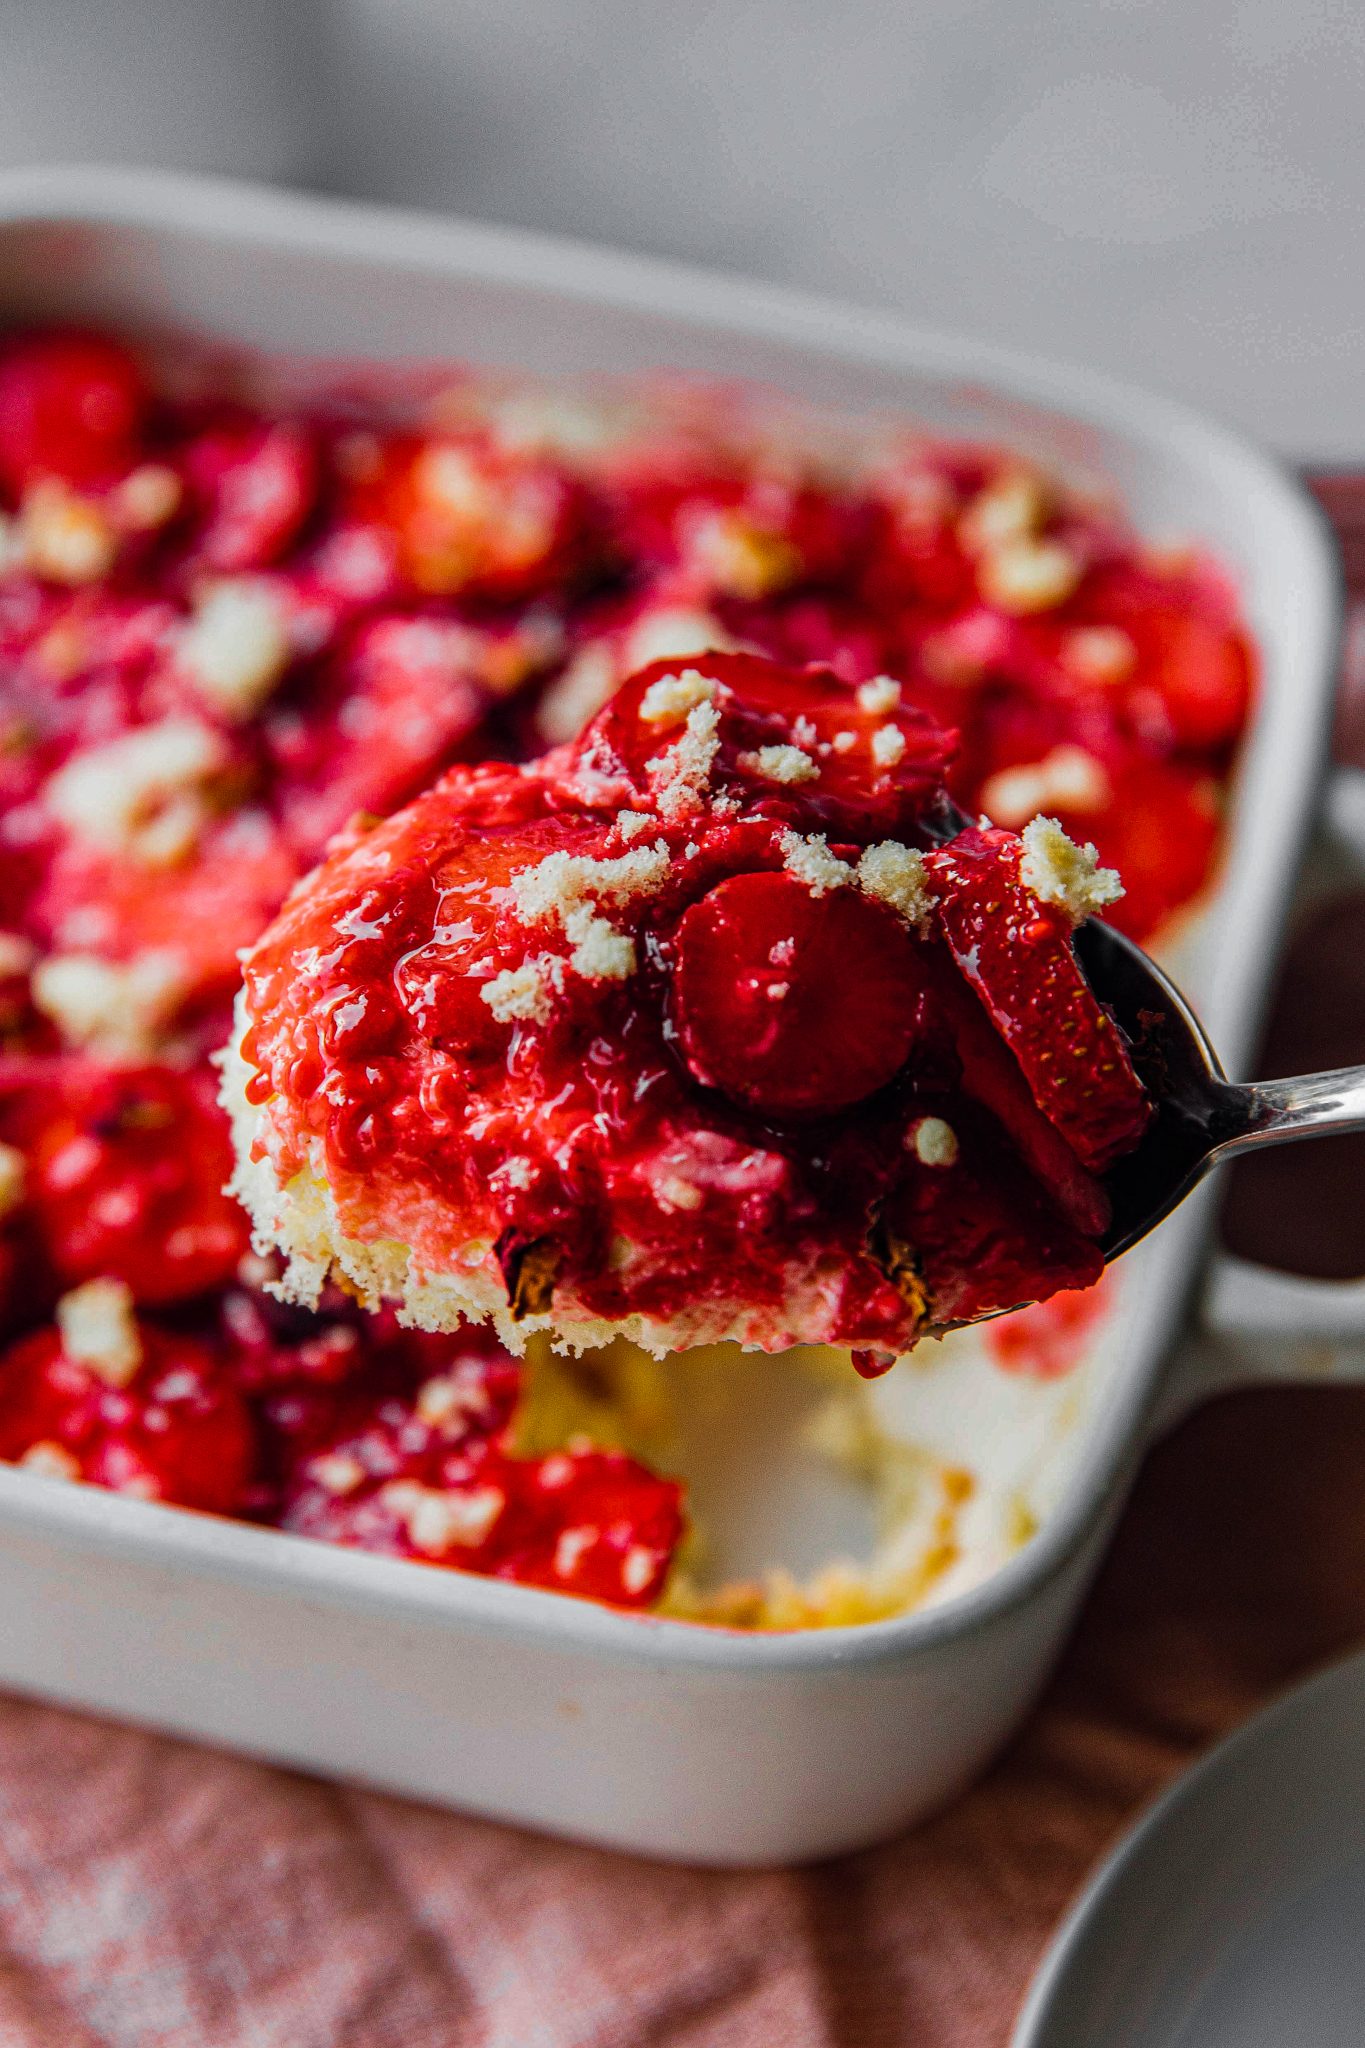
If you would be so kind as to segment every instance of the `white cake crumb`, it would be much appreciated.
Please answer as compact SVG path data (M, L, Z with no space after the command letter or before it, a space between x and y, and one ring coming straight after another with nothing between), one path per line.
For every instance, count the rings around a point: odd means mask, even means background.
M832 749L837 754L843 754L852 751L857 744L858 737L857 733L851 730L839 730L833 736L831 742Z
M412 482L419 496L433 502L462 522L478 526L495 510L491 485L465 450L447 443L434 441L427 444L418 455L412 469Z
M505 1181L507 1185L520 1191L524 1191L532 1185L535 1177L535 1170L531 1161L526 1157L518 1155L507 1159L497 1170L493 1177Z
M43 790L43 801L54 817L76 836L113 854L164 856L164 825L158 839L163 814L169 809L174 820L183 821L188 804L200 825L207 819L206 789L226 766L226 748L220 733L196 719L172 716L76 754L50 777Z
M67 1048L111 1056L141 1057L157 1051L185 990L185 969L179 954L154 949L123 963L84 953L54 954L38 964L32 976L32 993L35 1006L56 1025Z
M111 1388L125 1388L134 1378L142 1362L142 1346L135 1319L132 1293L125 1281L109 1278L93 1279L62 1296L56 1304L56 1319L66 1357L85 1366Z
M623 809L616 815L616 827L622 838L629 842L639 836L643 831L648 830L654 821L649 814L627 809Z
M1062 662L1069 672L1083 681L1101 686L1111 686L1126 679L1136 665L1137 653L1131 637L1120 628L1104 626L1076 628L1066 635L1061 648Z
M410 1480L395 1480L383 1486L379 1499L403 1523L413 1547L429 1555L439 1555L453 1546L475 1547L485 1539L505 1506L505 1496L499 1487L483 1486L466 1493L448 1492Z
M564 962L556 956L542 954L501 972L487 981L480 990L480 996L499 1023L529 1022L544 1025L552 1014L554 994L561 984Z
M1025 615L1054 608L1066 600L1080 581L1083 566L1077 556L1060 542L1019 539L983 554L978 569L979 587L988 602L1013 615Z
M362 1484L365 1477L365 1469L356 1456L343 1452L333 1452L319 1455L310 1460L306 1469L309 1476L328 1493L337 1497L343 1497L353 1492Z
M678 659L710 652L737 652L740 646L709 612L681 607L659 607L644 613L627 634L624 651L625 670L628 674L657 660Z
M792 830L784 830L779 840L785 869L808 886L814 895L820 896L830 889L847 884L853 880L854 870L830 850L826 836L817 834L803 835Z
M556 1574L562 1577L571 1577L584 1555L597 1541L597 1530L591 1526L580 1525L563 1530L557 1540L554 1556L554 1567Z
M573 944L570 964L574 971L585 979L595 981L628 979L637 968L634 938L615 929L608 920L584 907L571 915L566 922L566 931Z
M789 744L772 744L739 754L738 765L745 772L781 785L799 785L818 779L819 767L803 749Z
M931 916L934 900L922 854L916 849L889 839L865 849L857 864L857 884L864 893L887 904L918 928L922 928Z
M657 1568L658 1561L654 1552L641 1545L631 1545L626 1549L621 1568L621 1579L624 1590L632 1595L640 1595L649 1584Z
M803 566L799 552L788 539L761 526L734 507L705 514L693 522L689 540L690 561L720 592L754 601L790 584Z
M57 1441L45 1439L32 1444L16 1461L20 1466L43 1476L72 1481L80 1478L80 1465L74 1455Z
M112 494L112 501L119 523L134 531L153 531L173 518L183 499L183 485L176 471L165 464L149 463L134 469L121 481Z
M696 704L688 714L683 734L664 754L650 760L646 765L653 779L659 808L668 817L699 807L709 782L719 748L720 711L714 702Z
M873 716L885 716L896 709L901 699L901 684L888 675L879 675L860 686L857 691L857 700L861 709Z
M944 1119L934 1116L927 1116L918 1120L907 1135L907 1143L921 1163L932 1168L947 1168L956 1163L959 1155L958 1139L952 1128Z
M894 767L904 756L906 749L906 739L900 728L893 724L887 724L875 729L871 741L871 753L877 766L884 769Z
M461 1423L468 1415L484 1412L484 1397L478 1387L472 1387L455 1373L448 1372L436 1375L424 1382L418 1393L414 1408L418 1419L431 1428L442 1429Z
M1110 800L1111 787L1108 775L1094 755L1073 743L1056 747L1040 760L1004 769L989 777L979 793L982 809L997 824L1014 829L1044 810L1059 809L1085 812L1102 810Z
M48 476L28 487L19 514L19 533L27 566L41 578L75 588L101 580L113 566L119 537L102 506L83 497L58 478Z
M1040 529L1048 510L1046 494L1040 479L1028 470L1010 470L996 477L972 499L958 523L958 536L965 551L973 555L988 553L1012 543L1030 540Z
M682 723L695 705L712 702L718 689L715 681L693 667L678 673L659 677L648 687L640 703L638 715L643 722L666 726Z
M214 710L233 722L248 721L269 697L287 670L291 652L287 619L277 595L266 582L249 576L222 580L208 587L198 598L192 618L178 637L179 665L195 691Z
M26 1163L24 1154L15 1146L0 1141L0 1220L11 1214L21 1205L24 1196L26 1177Z
M1122 897L1124 890L1117 871L1100 866L1097 849L1090 843L1079 845L1070 839L1055 818L1037 817L1028 824L1021 835L1024 849L1020 862L1020 880L1042 900L1060 906L1076 924Z
M563 926L574 913L589 901L623 903L658 890L667 875L670 857L667 843L661 839L651 847L638 847L616 858L597 858L554 851L533 866L517 871L511 878L510 885L516 916L525 924L555 917Z

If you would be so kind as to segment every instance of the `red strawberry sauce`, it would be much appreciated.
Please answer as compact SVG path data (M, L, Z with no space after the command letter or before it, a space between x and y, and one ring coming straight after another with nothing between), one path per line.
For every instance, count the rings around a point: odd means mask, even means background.
M536 1157L530 1183L497 1194L506 1262L533 1231L564 1240L563 1274L612 1311L602 1236L624 1226L650 1255L633 1279L663 1315L717 1287L716 1242L735 1290L775 1301L781 1260L833 1248L832 1309L876 1368L925 1310L941 1317L1090 1276L1103 1199L1092 1171L1133 1135L1138 1111L1109 1031L1068 980L1066 921L1040 910L1030 970L973 949L972 927L1019 884L1011 851L959 842L925 927L847 884L822 896L785 863L781 832L821 835L839 862L887 839L928 849L920 821L942 777L961 806L1013 830L1042 808L1124 874L1117 920L1143 937L1203 889L1218 849L1220 804L1254 685L1254 659L1226 578L1199 553L1155 554L1108 504L1073 494L999 450L944 444L883 423L852 463L817 461L756 431L734 393L637 392L606 435L540 431L535 392L492 402L455 372L442 399L370 397L349 372L327 396L263 402L231 365L151 361L108 334L35 328L0 338L0 1142L0 1454L127 1491L641 1607L654 1599L682 1523L675 1485L590 1448L525 1461L511 1449L520 1367L486 1338L416 1338L330 1294L315 1315L270 1302L223 1183L229 1147L205 1056L225 1039L238 961L347 821L387 816L460 762L494 764L430 798L434 838L398 827L403 856L331 967L317 967L286 1075L282 1027L260 1051L341 1174L427 1179L442 1201L483 1199L511 1150L506 1121L479 1138L461 1120L471 1091L491 1092ZM613 923L641 949L636 979L595 984L569 972L550 1023L500 1022L460 963L523 965L522 936L487 892L556 846L612 859L663 840L668 880ZM600 709L664 634L686 645L755 648L720 766L739 811L701 821L656 815L647 765L673 735L643 730L630 697ZM64 1352L52 1317L59 1298L102 1278L129 1290L141 1361L114 1384ZM599 790L565 793L563 756L529 779L512 771L593 717ZM761 786L737 757L788 744L822 749L819 780ZM913 1140L933 1117L953 1131L955 1164L926 1164ZM649 830L623 840L606 784L636 790ZM863 710L855 691L883 676L900 686L895 710ZM891 773L874 762L871 735L889 722L905 742ZM1043 1058L1049 1004L1065 1022L1062 1068ZM136 763L101 749L152 734ZM568 934L546 931L538 950L569 960Z

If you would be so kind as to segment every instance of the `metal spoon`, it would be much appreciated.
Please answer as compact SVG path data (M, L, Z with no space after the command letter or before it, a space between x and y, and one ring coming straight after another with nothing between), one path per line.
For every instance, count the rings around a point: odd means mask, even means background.
M1246 1085L1227 1081L1216 1052L1178 989L1140 948L1113 929L1092 918L1079 927L1075 943L1080 964L1096 996L1110 1008L1132 1042L1140 1072L1159 1109L1141 1144L1105 1175L1114 1214L1102 1247L1107 1261L1121 1255L1166 1217L1216 1163L1249 1151L1327 1133L1365 1129L1365 1066Z

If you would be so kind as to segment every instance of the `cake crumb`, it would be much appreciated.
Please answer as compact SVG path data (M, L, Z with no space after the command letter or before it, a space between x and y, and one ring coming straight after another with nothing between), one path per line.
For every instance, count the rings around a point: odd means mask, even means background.
M505 1496L499 1487L483 1486L464 1493L428 1487L414 1480L394 1480L382 1487L379 1499L402 1523L414 1548L428 1555L439 1555L454 1546L475 1547L484 1541L505 1505Z
M553 996L561 984L564 962L556 956L544 954L530 959L489 979L480 990L480 996L499 1023L529 1022L542 1025L548 1021L554 1007Z
M1108 803L1112 794L1109 777L1094 755L1073 743L1056 747L1042 759L999 770L987 779L980 792L981 809L997 824L1015 829L1044 810L1101 811Z
M19 1466L43 1476L72 1481L80 1479L80 1465L75 1456L61 1444L53 1440L46 1439L33 1443L17 1460Z
M852 882L854 872L849 865L831 852L824 834L803 835L789 829L781 834L779 842L786 870L808 886L814 895L821 896L831 889Z
M569 962L573 970L586 980L625 980L636 971L636 952L633 938L615 929L608 920L584 907L567 920L566 931L574 946Z
M677 673L660 677L650 684L641 700L638 715L643 722L666 726L681 723L697 705L714 701L717 687L716 682L693 667Z
M1075 554L1059 542L1018 539L983 554L977 574L981 591L988 601L1008 613L1021 616L1055 608L1072 594L1080 580L1083 566Z
M906 749L906 740L904 734L898 726L888 723L876 729L872 735L871 752L877 766L884 769L896 766L904 756Z
M217 581L198 597L191 620L181 633L178 650L180 664L193 689L213 710L234 723L250 720L274 691L289 665L291 650L285 615L277 594L261 579L242 577Z
M897 841L887 840L865 849L859 860L856 875L858 885L864 893L887 904L917 928L923 928L931 914L934 901L922 853Z
M818 766L804 750L791 744L772 744L739 754L738 765L745 772L781 785L799 785L815 780L819 774Z
M75 836L108 852L140 858L156 866L187 851L179 826L192 824L195 837L208 818L207 791L228 765L224 739L213 728L194 718L170 717L75 754L47 780L42 798L50 813ZM165 822L168 815L178 822L174 845L168 844Z
M665 753L650 760L647 767L654 781L658 806L667 818L699 807L710 780L719 747L720 712L714 702L697 703L688 714L682 736Z
M921 1163L931 1168L944 1169L956 1164L959 1154L958 1140L951 1126L943 1119L936 1116L927 1116L918 1120L907 1135L908 1143Z
M901 684L888 675L879 675L860 686L857 691L857 700L861 709L874 716L885 716L897 708L901 699Z
M566 928L569 919L590 900L624 903L638 896L655 892L665 880L670 858L668 844L661 839L651 847L638 847L619 857L602 859L556 851L512 876L510 886L517 918L524 924L555 918Z
M185 971L179 954L151 949L126 962L110 962L97 955L81 953L54 954L38 963L31 979L34 1005L56 1025L67 1048L109 1056L147 1057L160 1049L185 991Z
M107 1385L116 1389L127 1387L142 1363L142 1346L135 1319L132 1293L126 1282L108 1277L90 1280L58 1299L55 1314L65 1356L73 1361L84 1365Z
M1070 839L1055 818L1039 816L1024 828L1019 872L1021 881L1041 900L1059 906L1076 924L1122 897L1124 891L1118 872L1100 865L1098 851L1092 843L1078 844Z

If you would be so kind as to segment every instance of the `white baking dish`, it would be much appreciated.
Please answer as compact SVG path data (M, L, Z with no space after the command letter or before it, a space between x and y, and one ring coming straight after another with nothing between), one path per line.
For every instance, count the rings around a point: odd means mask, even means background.
M1186 1397L1162 1381L1162 1363L1186 1307L1209 1221L1207 1202L1191 1202L1130 1265L1115 1332L1041 1532L989 1577L927 1610L863 1629L758 1637L618 1614L552 1595L409 1565L0 1469L0 1681L23 1690L535 1826L675 1858L734 1864L810 1857L867 1843L925 1812L970 1778L1014 1726L1043 1678L1095 1564L1155 1414ZM133 328L168 327L269 351L376 359L461 359L546 372L669 368L764 381L825 405L901 411L946 429L1022 443L1053 463L1110 477L1145 530L1197 533L1237 572L1265 661L1264 700L1246 753L1227 871L1189 970L1208 1023L1234 1071L1248 1055L1318 787L1329 717L1338 599L1331 547L1305 495L1264 456L1197 416L1097 377L923 332L881 315L529 236L190 180L81 169L0 179L0 292L7 317L77 316ZM1284 1329L1310 1309L1321 1335L1357 1312L1354 1294L1242 1273L1221 1294ZM1198 1354L1205 1388L1245 1368L1206 1345Z

